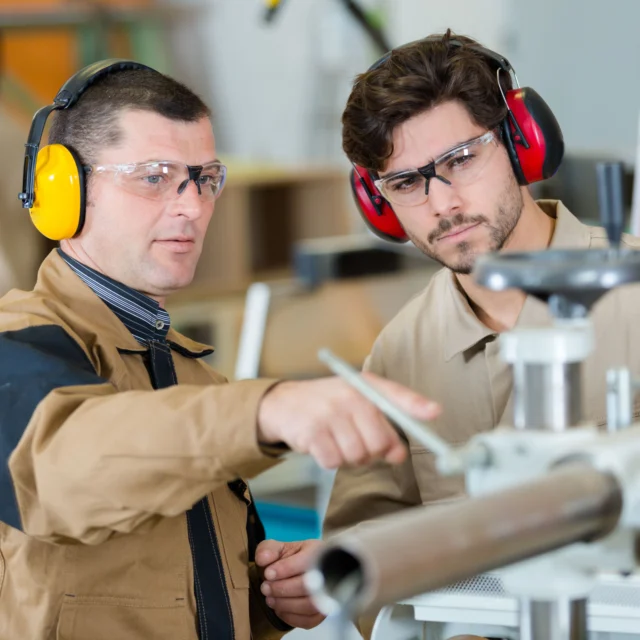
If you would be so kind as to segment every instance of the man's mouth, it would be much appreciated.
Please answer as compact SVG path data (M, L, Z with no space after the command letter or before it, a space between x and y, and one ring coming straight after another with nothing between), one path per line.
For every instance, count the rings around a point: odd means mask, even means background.
M195 245L195 238L188 236L176 236L174 237L157 239L155 242L165 248L178 253L182 253L190 251Z
M446 241L457 241L462 239L473 229L479 226L482 223L479 221L470 224L458 227L441 236L437 240L437 242Z
M194 238L191 236L185 236L179 235L181 236L177 236L164 238L159 239L158 241L165 242L194 242Z

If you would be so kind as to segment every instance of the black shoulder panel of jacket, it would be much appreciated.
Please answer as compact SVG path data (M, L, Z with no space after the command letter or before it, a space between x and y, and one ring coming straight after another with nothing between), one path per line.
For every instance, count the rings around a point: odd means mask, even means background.
M54 325L43 325L14 331L0 332L0 520L15 528L21 528L19 512L8 464L9 458L22 437L38 404L53 390L60 387L95 384L102 384L108 381L98 376L93 366L80 346L61 327Z

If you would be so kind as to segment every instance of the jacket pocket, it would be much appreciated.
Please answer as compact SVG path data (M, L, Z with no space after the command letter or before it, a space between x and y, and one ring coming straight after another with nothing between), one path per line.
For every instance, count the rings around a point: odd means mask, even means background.
M225 559L228 572L234 589L248 589L250 585L248 552L246 526L247 520L246 506L230 491L217 492L210 502L213 507L212 512L221 549Z
M107 597L88 597L65 595L63 601L58 622L56 640L113 640L122 638L128 640L195 640L196 636L195 626L190 631L185 600L161 602L134 599Z

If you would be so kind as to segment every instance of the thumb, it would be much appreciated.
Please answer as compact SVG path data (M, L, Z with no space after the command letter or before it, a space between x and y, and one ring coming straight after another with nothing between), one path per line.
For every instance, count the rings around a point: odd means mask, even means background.
M280 559L285 549L285 543L274 540L267 540L260 542L256 549L255 557L255 561L258 566L263 567L267 566Z
M365 378L390 401L405 412L417 419L422 420L430 420L436 418L441 412L441 408L439 404L408 388L403 385L391 380L386 379L369 372L363 372L362 375Z

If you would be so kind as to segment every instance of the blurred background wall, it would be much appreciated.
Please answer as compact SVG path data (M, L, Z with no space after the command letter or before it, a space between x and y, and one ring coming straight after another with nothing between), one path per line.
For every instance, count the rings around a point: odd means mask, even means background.
M379 56L379 49L346 9L344 0L282 0L272 20L265 20L266 0L21 0L0 0L0 110L4 155L0 184L5 212L1 218L0 290L13 284L28 286L46 243L38 242L14 199L22 164L20 146L34 109L50 100L62 82L81 65L108 55L133 56L179 77L198 91L214 107L216 135L222 155L243 165L293 167L321 166L343 172L347 167L340 145L340 116L354 76ZM565 132L568 161L556 182L538 187L543 195L561 195L577 203L584 217L593 217L592 193L575 182L586 184L589 168L595 159L604 157L624 160L632 171L637 140L640 87L633 74L640 57L640 42L635 34L640 7L634 0L613 0L605 6L593 0L540 0L534 4L510 0L461 0L445 3L426 0L358 0L370 20L380 26L392 46L450 27L504 53L513 62L521 83L535 87L553 108ZM363 230L352 209L339 232ZM6 242L18 232L25 243Z
M15 284L28 287L40 257L50 246L37 239L14 198L22 165L20 146L34 109L50 100L62 82L83 64L109 55L132 56L177 76L196 89L214 108L216 133L221 153L243 165L293 167L321 166L343 172L347 167L340 145L340 116L354 76L379 56L379 49L346 9L344 0L282 0L271 21L265 19L267 0L0 0L0 134L5 152L0 182L4 214L0 218L0 292ZM613 0L605 5L592 0L540 0L534 4L510 0L459 0L445 3L428 0L358 0L368 18L382 29L389 44L395 45L449 28L476 38L506 55L512 62L522 83L536 88L553 108L565 132L567 160L557 179L537 188L540 195L560 195L584 217L593 219L595 194L590 174L594 160L606 157L625 161L632 173L637 140L640 85L633 76L640 57L640 43L635 33L640 7L634 0ZM339 233L363 230L352 208L340 228L324 230ZM25 237L24 243L7 242L7 235Z
M182 60L179 70L211 94L222 126L219 134L233 152L277 159L341 158L337 122L348 93L351 79L376 58L375 48L345 11L340 0L284 0L281 11L269 26L260 19L263 0L211 0L202 12L198 27L203 48L193 46L192 32L187 28L184 47L178 46ZM605 5L594 0L540 0L532 4L510 0L457 0L451 3L428 0L360 0L383 21L390 44L395 45L449 28L476 38L510 58L522 83L536 88L552 106L564 128L569 151L616 153L631 161L635 152L640 85L634 78L633 70L640 59L640 42L636 33L640 7L634 0L613 0ZM202 54L222 64L209 64L203 78L199 68L187 69ZM334 137L316 143L320 130ZM196 6L194 0L181 0L182 6Z

